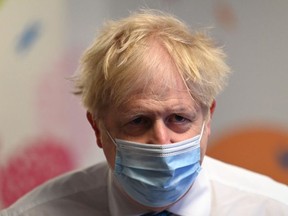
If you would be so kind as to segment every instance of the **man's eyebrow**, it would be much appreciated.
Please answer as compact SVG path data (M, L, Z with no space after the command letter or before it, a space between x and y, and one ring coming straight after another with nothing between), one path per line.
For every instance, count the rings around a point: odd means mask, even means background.
M128 109L125 109L119 110L123 116L127 117L131 116L131 117L139 115L144 115L148 114L155 113L155 111L154 109L150 109L149 106L142 106L140 107L132 107ZM194 114L198 113L199 109L199 108L192 106L171 106L173 107L169 107L162 110L165 112L178 113L189 113Z
M193 104L192 106L192 104L188 105L180 104L176 104L178 105L172 105L172 106L167 108L167 110L171 110L172 111L176 110L182 112L191 111L198 112L199 110L199 106Z

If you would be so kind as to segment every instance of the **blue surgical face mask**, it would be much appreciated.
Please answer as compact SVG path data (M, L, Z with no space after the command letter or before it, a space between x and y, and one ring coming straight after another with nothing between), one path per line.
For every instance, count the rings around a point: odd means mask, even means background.
M145 144L117 139L113 140L109 133L108 134L116 146L116 153L114 175L116 180L127 194L142 205L152 207L162 207L170 205L180 199L191 187L201 168L200 165L200 141L203 133L204 123L200 134L190 139L175 143L169 144Z

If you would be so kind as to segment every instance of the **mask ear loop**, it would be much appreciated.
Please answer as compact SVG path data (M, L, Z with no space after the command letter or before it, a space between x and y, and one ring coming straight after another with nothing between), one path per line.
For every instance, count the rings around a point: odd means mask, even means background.
M106 133L117 149L117 144L113 137L111 135L108 130L107 131L105 127L105 129Z
M200 137L200 141L201 141L203 133L204 133L205 123L205 122L204 120L201 130Z
M104 129L109 138L113 143L116 147L117 149L117 143L116 142L109 132L106 128L104 124L103 125Z

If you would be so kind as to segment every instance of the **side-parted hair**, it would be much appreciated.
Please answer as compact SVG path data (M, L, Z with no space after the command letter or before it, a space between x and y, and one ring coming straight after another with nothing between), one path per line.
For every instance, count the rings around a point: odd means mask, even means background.
M227 77L230 71L225 62L225 55L222 49L216 46L212 40L203 33L193 32L182 22L171 15L157 11L139 11L126 18L116 21L107 22L101 30L92 45L85 51L81 60L79 73L76 77L75 81L76 91L75 93L81 95L83 103L87 110L97 118L102 118L106 110L111 106L118 107L130 97L133 92L141 91L145 88L149 88L149 84L155 75L150 70L153 63L153 53L149 52L153 43L159 44L168 54L172 62L176 67L180 75L188 89L193 99L200 105L206 108L210 106L217 95L222 90L226 83ZM163 75L161 81L170 85L171 79L170 75ZM165 64L159 60L157 64Z

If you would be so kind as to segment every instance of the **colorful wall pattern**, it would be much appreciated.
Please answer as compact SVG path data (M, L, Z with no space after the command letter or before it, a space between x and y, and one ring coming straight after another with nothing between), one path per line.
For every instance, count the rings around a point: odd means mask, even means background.
M82 107L78 98L72 95L73 86L69 79L77 69L80 54L93 38L98 27L105 19L126 16L129 12L143 6L172 12L196 28L200 26L212 26L215 37L224 45L233 73L228 88L217 100L218 107L213 118L211 140L208 154L222 160L260 172L286 184L288 177L288 117L286 113L288 107L287 68L288 29L284 28L288 20L287 10L288 4L283 0L272 2L268 0L257 0L244 4L239 1L217 0L204 1L184 0L177 1L163 0L146 1L142 0L119 0L79 1L55 0L48 1L26 0L19 1L11 0L0 0L0 205L0 209L10 205L23 195L38 185L57 175L103 160L104 156L95 143L94 135L85 118L85 111Z
M30 0L28 1L2 1L0 11L0 29L1 33L0 48L0 95L1 101L0 114L0 207L7 207L20 197L38 185L53 177L81 166L88 164L87 153L93 148L92 135L85 120L85 113L78 99L72 95L72 85L69 79L76 70L79 56L79 50L72 50L68 45L66 35L68 31L67 26L65 1L42 1Z

